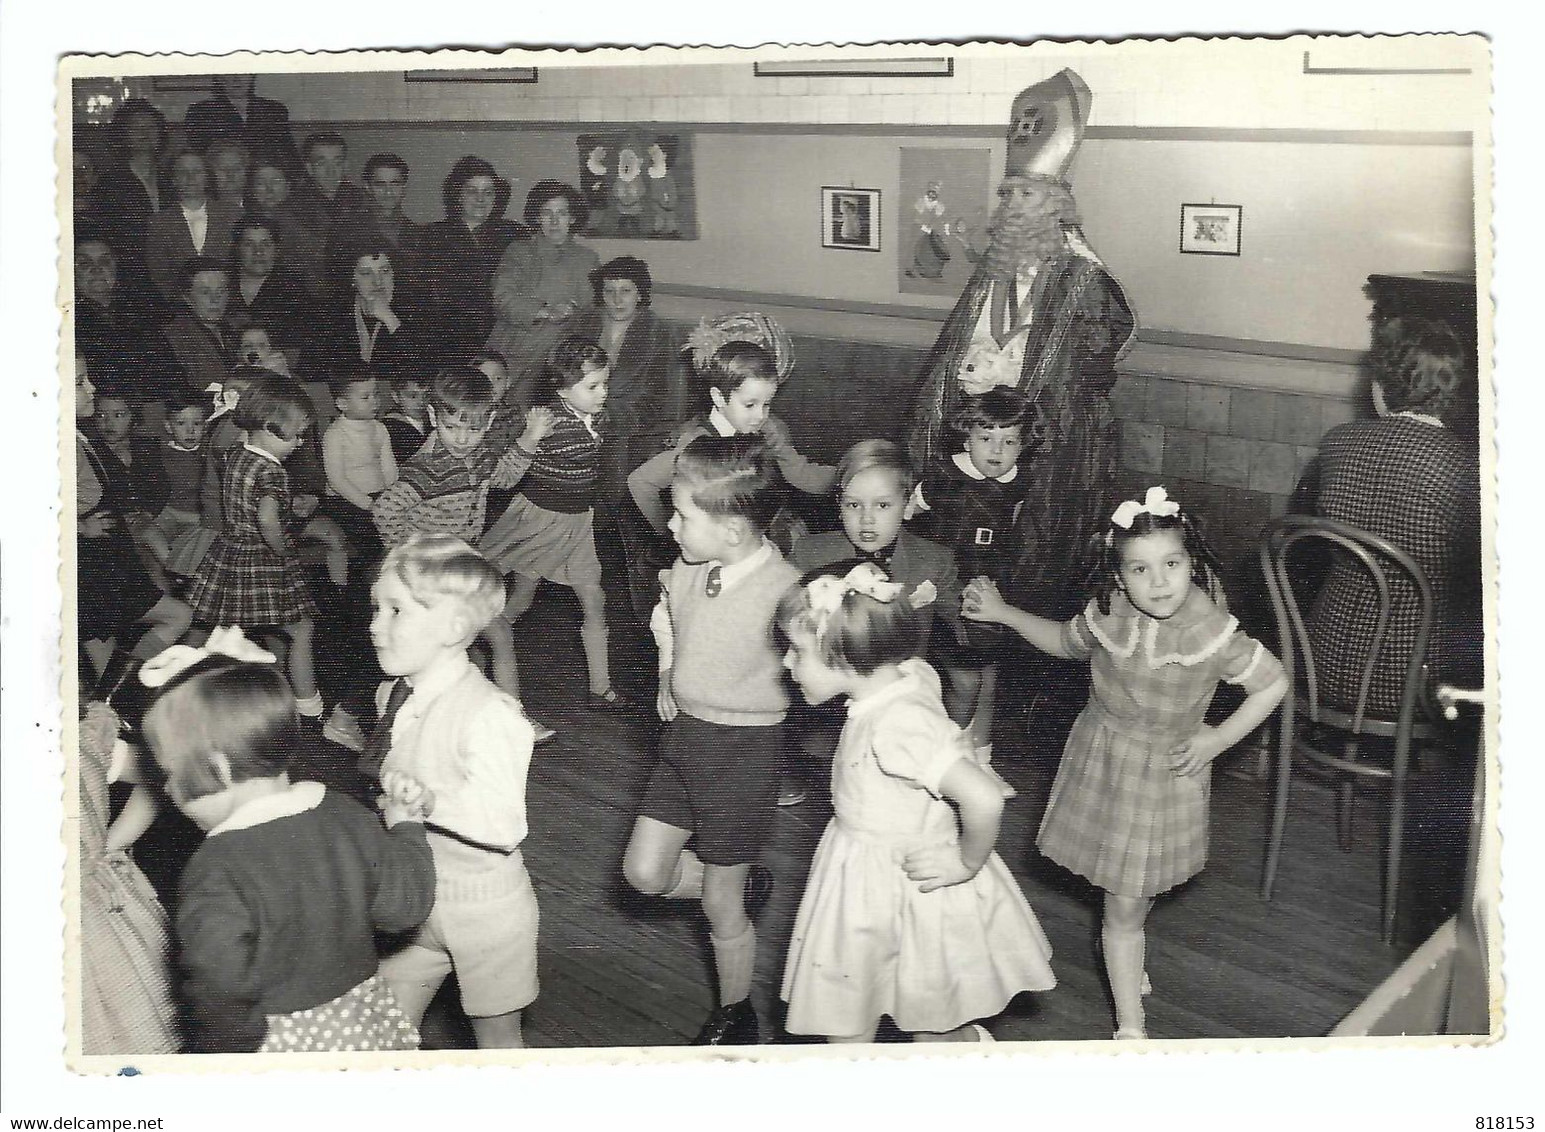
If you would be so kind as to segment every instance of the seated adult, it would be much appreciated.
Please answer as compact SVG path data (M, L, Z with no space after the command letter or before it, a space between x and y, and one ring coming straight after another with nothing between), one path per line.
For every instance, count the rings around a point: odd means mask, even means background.
M119 105L108 128L108 152L93 192L93 212L104 226L104 234L115 249L121 270L143 271L146 236L151 217L175 200L170 180L162 165L167 129L165 119L159 110L144 98L132 98Z
M250 213L271 221L273 232L278 240L285 268L301 281L319 278L325 266L325 243L320 236L303 225L292 195L293 177L281 157L271 153L259 153L254 158L249 178Z
M496 321L485 347L505 357L511 379L512 399L529 406L550 349L567 334L576 315L594 303L591 273L600 265L596 252L573 241L572 230L588 223L589 207L583 195L574 187L555 180L542 180L532 187L526 198L524 214L527 225L535 230L534 239L512 243L503 254L493 278L491 290Z
M404 300L421 307L425 299L422 257L422 228L403 213L402 205L408 182L409 168L405 160L395 153L376 153L366 160L363 172L366 207L341 219L329 233L327 259L329 277L334 280L347 280L351 272L353 252L363 243L382 240L390 247L397 292Z
M307 355L307 374L314 380L327 380L357 369L363 362L382 382L392 382L409 375L423 373L424 365L418 315L396 300L394 272L390 246L381 240L360 244L351 255L348 299L332 300L316 322L316 331Z
M240 214L245 210L251 157L245 145L234 138L220 138L211 145L205 155L211 178L214 197Z
M178 200L151 218L146 237L146 262L151 281L167 300L176 300L183 265L197 255L222 260L230 254L231 233L238 216L231 207L209 196L209 174L204 156L188 148L177 154L172 163L172 179Z
M432 324L433 364L463 364L482 348L495 324L491 285L495 271L511 243L526 236L521 226L504 218L511 191L509 182L500 176L485 159L468 154L457 161L442 184L443 219L425 227L423 249Z
M1422 319L1398 319L1383 328L1370 359L1376 418L1347 423L1328 431L1296 494L1316 515L1350 524L1386 539L1412 555L1427 577L1434 596L1434 634L1426 657L1430 676L1474 686L1481 676L1481 653L1478 453L1444 424L1463 390L1472 390L1465 348L1446 323ZM1348 708L1355 702L1361 671L1376 626L1378 597L1371 579L1356 560L1338 549L1329 556L1327 573L1311 608L1308 626L1322 697ZM1392 610L1388 636L1372 673L1368 711L1391 718L1398 712L1406 665L1418 626L1417 594L1401 571L1390 569Z
M603 474L601 499L613 505L623 495L627 475L642 462L665 448L685 415L681 362L675 334L650 308L652 280L647 264L634 256L619 256L590 272L594 303L573 316L571 333L597 342L611 360L606 412L611 421L614 443L602 447Z
M239 221L233 233L232 284L225 319L226 325L236 333L255 323L269 330L272 345L286 352L291 364L295 364L310 318L311 304L297 278L284 264L276 222L259 215L249 213Z
M195 255L183 265L179 290L180 309L166 328L166 338L180 366L184 382L194 391L202 391L213 385L224 385L232 368L234 338L224 320L229 303L230 282L227 263L222 259Z
M216 140L227 138L240 142L251 152L264 150L280 154L292 170L298 166L287 107L281 102L255 96L256 76L251 74L225 74L211 77L211 96L192 105L185 114L183 125L189 147L200 153L205 153Z
M146 283L137 289L122 281L117 253L101 228L87 225L76 229L74 247L76 347L93 367L111 367L147 406L144 422L146 429L158 428L162 416L153 406L182 385L179 367L158 325L158 306Z

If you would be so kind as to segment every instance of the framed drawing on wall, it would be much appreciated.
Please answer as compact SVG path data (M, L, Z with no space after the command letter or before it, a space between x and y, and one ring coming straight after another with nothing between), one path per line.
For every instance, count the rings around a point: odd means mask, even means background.
M1241 246L1242 205L1181 204L1180 253L1239 257Z
M698 238L691 135L684 132L659 133L652 125L639 125L605 133L581 134L576 138L580 185L590 206L590 219L582 234L594 238L637 238L663 240L694 240Z
M880 252L880 191L875 189L822 187L822 218L821 227L823 248L876 252Z

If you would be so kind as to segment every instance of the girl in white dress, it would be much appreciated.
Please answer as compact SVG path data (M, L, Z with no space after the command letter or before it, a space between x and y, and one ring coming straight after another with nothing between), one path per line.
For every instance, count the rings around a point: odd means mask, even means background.
M995 847L1003 805L1000 788L975 762L967 739L943 709L938 675L918 655L923 644L920 610L937 596L926 582L908 594L867 561L842 578L826 576L791 590L780 607L779 622L791 645L784 663L810 703L848 696L848 718L834 759L831 788L835 814L816 851L795 924L782 987L789 1033L823 1035L833 1042L872 1042L883 1015L919 1041L989 1041L992 1036L974 1020L997 1015L1018 992L1053 988L1049 942Z

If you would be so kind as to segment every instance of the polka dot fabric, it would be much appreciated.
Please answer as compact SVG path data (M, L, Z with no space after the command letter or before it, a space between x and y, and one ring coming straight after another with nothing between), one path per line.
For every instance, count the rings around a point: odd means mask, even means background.
M309 1009L288 1014L268 1016L268 1033L259 1053L417 1050L420 1045L420 1035L414 1024L403 1012L386 982L377 974L337 998Z

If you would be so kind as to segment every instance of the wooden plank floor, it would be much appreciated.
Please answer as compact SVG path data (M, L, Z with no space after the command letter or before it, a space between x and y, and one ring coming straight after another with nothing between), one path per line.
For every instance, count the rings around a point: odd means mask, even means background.
M1235 758L1215 776L1210 864L1200 877L1158 903L1150 919L1148 965L1155 991L1148 1000L1150 1034L1165 1038L1322 1036L1368 994L1451 909L1462 849L1449 842L1429 852L1427 826L1464 828L1462 815L1415 810L1411 875L1443 874L1437 882L1407 886L1398 945L1386 948L1378 939L1379 841L1374 798L1361 803L1353 850L1334 848L1332 796L1313 786L1296 790L1275 902L1257 896L1268 792L1250 760ZM534 1046L624 1046L687 1043L712 1005L705 927L691 905L634 895L620 877L620 860L651 759L656 726L648 719L589 714L578 702L584 685L575 607L567 592L544 588L521 630L522 680L531 712L560 730L560 739L539 749L530 774L528 861L541 903L540 964L543 993L527 1013L527 1037ZM1005 709L995 763L1021 794L1008 805L999 846L1051 939L1059 986L1046 994L1019 996L991 1026L999 1040L1103 1040L1111 1033L1110 1008L1096 954L1098 892L1039 856L1032 844L1069 720L1048 722L1049 734L1035 741L1023 738L1023 713ZM787 1041L777 994L785 950L812 851L831 812L823 791L816 790L805 804L779 811L766 860L778 881L758 924L760 947L754 995L768 1040ZM639 635L619 628L612 634L617 682L652 702L652 658ZM440 1047L471 1044L448 988L426 1024L426 1039ZM1467 775L1455 770L1440 784L1439 799L1467 796Z

